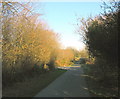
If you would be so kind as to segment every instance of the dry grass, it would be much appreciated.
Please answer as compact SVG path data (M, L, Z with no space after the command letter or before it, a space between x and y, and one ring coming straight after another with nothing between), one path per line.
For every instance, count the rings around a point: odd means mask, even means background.
M103 79L102 75L100 75L98 71L97 73L96 70L94 66L90 65L83 65L82 68L83 66L84 73L83 77L84 77L87 83L88 89L89 93L90 91L91 96L96 97L117 97L118 95L118 89L117 85L118 83L117 79L113 79L116 78L115 76L108 72L109 76ZM108 78L112 77L111 78L111 79Z
M23 82L16 83L12 86L8 87L4 89L3 89L2 93L3 91L2 95L3 93L3 97L32 97L34 96L44 88L47 86L59 76L65 72L67 70L55 70L57 71L53 71L49 72L36 76L32 78L27 79L26 77L26 80Z

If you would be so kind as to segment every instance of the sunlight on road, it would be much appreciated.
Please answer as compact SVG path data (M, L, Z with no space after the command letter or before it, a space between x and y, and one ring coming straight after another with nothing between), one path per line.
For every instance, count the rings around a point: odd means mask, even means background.
M73 67L81 67L80 64L76 64L72 66L70 66L58 67L56 68L62 69L66 69L67 70Z
M81 75L81 77L86 77L96 80L96 78L92 76L88 75Z

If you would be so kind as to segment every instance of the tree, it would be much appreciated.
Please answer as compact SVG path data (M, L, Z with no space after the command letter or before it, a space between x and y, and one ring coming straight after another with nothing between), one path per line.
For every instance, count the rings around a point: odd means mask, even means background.
M24 79L24 76L28 76L33 75L33 73L37 71L38 72L44 71L44 67L47 63L49 66L48 65L49 70L52 70L55 66L55 62L57 55L57 51L59 48L58 35L53 31L49 29L47 29L45 24L41 23L41 20L38 20L38 17L40 14L33 13L29 4L30 3L22 3L6 2L2 2L2 7L3 7L1 19L2 19L2 32L3 36L2 51L2 62L3 68L2 66L3 80L3 85L9 84L7 83L10 82L10 84L16 81L19 81ZM19 9L19 10L17 9L18 7Z
M118 12L119 12L118 10L119 2L112 2L112 6L108 6L106 5L103 7L110 8L110 10L106 9L102 15L98 16L93 19L90 18L86 21L82 20L83 25L81 29L82 29L84 33L83 32L84 41L87 46L90 53L93 57L98 57L103 59L107 61L108 62L113 63L117 63L118 53L118 26L117 22L118 18Z
M64 66L71 65L73 63L70 61L74 60L74 54L72 50L68 48L69 49L60 49L58 52L57 61L56 59L56 64L59 66Z

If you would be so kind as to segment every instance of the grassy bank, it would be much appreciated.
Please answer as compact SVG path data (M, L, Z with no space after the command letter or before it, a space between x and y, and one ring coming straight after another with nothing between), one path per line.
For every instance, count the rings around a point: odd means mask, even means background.
M109 72L108 71L108 76L105 78L103 77L101 73L98 72L95 66L96 65L87 64L86 65L82 65L82 67L84 71L84 75L83 75L86 81L88 88L87 90L89 91L92 97L117 97L118 95L118 85L117 76L113 75L115 73ZM110 78L112 79L109 79Z
M12 86L10 86L4 89L3 89L2 93L3 91L3 97L32 97L34 96L44 88L47 86L59 76L65 72L67 71L65 70L54 70L56 71L52 71L39 75L35 76L32 78L27 79L26 77L26 80L23 82L16 83Z

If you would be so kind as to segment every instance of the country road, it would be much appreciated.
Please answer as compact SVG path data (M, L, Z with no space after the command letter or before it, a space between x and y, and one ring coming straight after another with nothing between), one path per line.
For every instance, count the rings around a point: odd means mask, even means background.
M81 67L77 65L70 67L68 67L68 71L63 74L54 81L44 89L38 93L35 97L90 97L89 92L85 89L87 88L86 83L84 79L81 75L83 74L83 71Z

